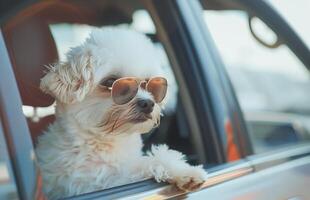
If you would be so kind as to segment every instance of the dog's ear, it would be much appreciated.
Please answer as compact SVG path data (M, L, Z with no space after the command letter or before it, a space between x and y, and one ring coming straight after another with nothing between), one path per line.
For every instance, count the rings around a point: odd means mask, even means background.
M89 93L92 88L93 82L93 72L91 60L91 56L90 51L83 50L82 48L74 48L67 54L68 61L62 63L58 63L52 66L48 67L49 71L41 80L40 86L41 90L51 95L61 102L66 103L72 103L83 100L85 96Z

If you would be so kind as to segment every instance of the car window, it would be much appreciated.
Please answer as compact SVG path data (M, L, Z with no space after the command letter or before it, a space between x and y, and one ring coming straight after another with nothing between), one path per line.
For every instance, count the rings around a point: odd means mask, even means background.
M252 145L254 149L254 153L259 153L268 151L282 147L286 147L303 143L310 141L310 129L309 125L310 119L310 97L309 93L310 85L310 78L309 73L301 62L289 49L286 45L281 45L276 48L268 48L255 38L251 32L248 23L248 15L245 11L237 10L228 10L222 11L204 10L204 19L217 47L225 65L243 112L249 132ZM253 28L259 37L271 44L276 40L275 35L263 22L258 19L253 19ZM281 1L281 5L286 3Z

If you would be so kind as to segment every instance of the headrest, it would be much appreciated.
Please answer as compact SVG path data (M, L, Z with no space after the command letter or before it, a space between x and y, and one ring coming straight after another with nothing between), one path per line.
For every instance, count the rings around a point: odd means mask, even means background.
M55 62L58 58L56 46L48 26L43 20L35 16L18 16L18 20L13 20L4 27L4 35L7 47L21 96L23 104L36 107L43 107L51 105L54 101L52 97L42 92L39 87L40 83L40 79L44 76L45 65Z

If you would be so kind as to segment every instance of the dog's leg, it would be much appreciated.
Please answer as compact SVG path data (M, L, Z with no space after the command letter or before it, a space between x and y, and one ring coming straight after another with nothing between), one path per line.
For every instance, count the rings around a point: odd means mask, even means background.
M207 178L207 174L200 164L200 166L192 166L186 163L185 156L181 153L177 151L168 149L167 145L161 145L157 146L152 146L151 152L148 152L146 156L143 157L143 171L146 176L150 176L154 177L156 181L160 182L164 181L169 183L174 184L179 188L186 191L190 191L198 189Z

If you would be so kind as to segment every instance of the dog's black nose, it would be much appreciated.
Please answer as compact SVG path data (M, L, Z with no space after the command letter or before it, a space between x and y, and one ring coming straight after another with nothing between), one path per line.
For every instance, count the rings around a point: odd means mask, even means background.
M146 114L148 114L152 112L153 111L154 103L152 100L138 100L137 102L137 106L140 111Z

